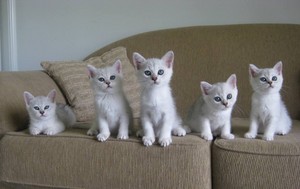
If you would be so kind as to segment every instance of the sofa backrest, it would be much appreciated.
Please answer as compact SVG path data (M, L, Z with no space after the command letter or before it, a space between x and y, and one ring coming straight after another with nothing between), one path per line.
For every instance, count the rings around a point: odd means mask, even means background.
M215 83L220 81L224 81L233 73L237 74L237 78L239 93L237 103L233 113L234 117L248 117L250 111L252 90L249 83L249 79L248 70L249 64L254 64L261 68L266 67L271 67L280 60L283 62L283 68L284 84L281 93L291 115L295 119L300 119L300 25L278 24L250 24L246 25L208 26L201 26L171 29L149 32L135 35L108 45L91 54L87 58L99 55L108 50L118 46L123 46L127 48L128 57L132 62L132 52L138 52L145 57L161 57L169 50L173 50L175 54L175 58L174 73L172 81L172 88L180 114L185 117L189 107L201 94L199 86L200 81L206 81L210 83Z

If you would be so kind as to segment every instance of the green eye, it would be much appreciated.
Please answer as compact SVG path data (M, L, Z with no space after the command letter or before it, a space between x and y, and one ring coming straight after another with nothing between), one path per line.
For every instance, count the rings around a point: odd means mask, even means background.
M216 102L220 102L221 100L221 98L219 97L214 97L214 99Z
M228 94L227 97L227 99L231 99L232 98L232 94Z
M102 77L98 79L100 82L104 82L106 80Z
M116 76L112 75L114 76L110 76L110 80L115 80Z
M147 70L143 73L147 76L150 76L151 75L151 71Z
M158 75L163 75L164 74L164 70L160 69L158 72Z
M267 79L265 77L261 77L260 80L260 81L265 82L267 82Z

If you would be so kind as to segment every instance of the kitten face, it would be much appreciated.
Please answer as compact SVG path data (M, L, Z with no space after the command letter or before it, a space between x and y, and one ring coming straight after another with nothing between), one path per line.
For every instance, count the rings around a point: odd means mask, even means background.
M234 74L228 78L226 82L222 83L217 83L212 85L206 82L202 82L200 83L200 87L202 91L204 100L209 106L216 110L225 110L229 109L233 107L237 99L238 92L236 82L236 75Z
M282 70L282 62L278 62L273 68L268 68L260 69L255 66L256 65L250 64L249 67L250 82L254 91L261 94L267 94L278 93L280 90L282 86L283 81Z
M146 59L141 55L138 53L134 53L133 56L133 64L137 71L137 75L138 79L142 86L149 87L163 86L164 85L169 84L170 81L173 73L173 66L174 54L172 51L168 51L161 59L154 58Z
M31 93L27 92L24 92L24 99L26 104L27 110L31 118L38 120L46 120L53 117L55 115L56 109L56 105L55 100L56 92L57 91L53 90L46 96L40 96L34 97Z
M88 65L89 76L90 76L93 87L98 91L105 93L111 93L111 94L119 91L120 89L122 76L121 69L121 64L120 60L119 60L115 62L113 66L109 67L101 68L98 69L91 65Z

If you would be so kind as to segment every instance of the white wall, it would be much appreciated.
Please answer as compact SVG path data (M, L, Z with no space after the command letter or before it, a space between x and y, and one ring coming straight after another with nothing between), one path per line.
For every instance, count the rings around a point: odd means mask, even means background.
M202 25L237 24L242 23L289 23L300 24L300 0L148 0L41 0L15 0L16 20L17 52L18 70L26 70L41 69L39 63L43 60L79 60L101 47L114 41L131 35L147 31L168 28L185 26ZM2 52L2 61L5 56ZM2 50L7 47L2 45Z

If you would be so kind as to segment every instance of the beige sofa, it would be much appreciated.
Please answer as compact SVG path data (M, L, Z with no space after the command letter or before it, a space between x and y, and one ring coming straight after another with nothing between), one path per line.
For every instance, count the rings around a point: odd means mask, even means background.
M256 24L252 25L202 26L180 28L144 33L121 40L102 48L89 56L83 62L43 62L44 71L8 72L0 72L0 180L0 188L131 188L226 188L284 188L295 189L300 188L300 48L300 25L270 24ZM199 82L203 80L213 83L223 81L233 72L237 75L239 94L232 118L234 140L216 139L212 142L205 141L195 134L190 134L184 137L173 137L173 143L169 147L163 148L156 144L150 147L144 147L140 139L132 135L129 140L121 141L112 136L107 142L101 143L94 138L86 135L93 113L92 95L88 92L78 96L78 87L87 89L88 78L82 71L87 63L96 64L109 64L116 59L120 59L123 63L126 90L135 114L135 129L138 125L139 109L137 85L130 62L132 53L136 51L147 57L160 57L169 50L173 50L175 54L174 74L171 83L178 110L184 119L189 107L200 94ZM275 137L274 141L267 142L262 140L260 136L252 140L243 138L244 133L248 131L248 120L252 93L248 78L248 64L254 64L260 67L271 67L280 59L283 63L284 85L281 93L293 120L293 129L288 135ZM45 95L54 87L58 92L57 102L69 103L74 109L78 118L77 128L70 128L55 136L31 136L26 129L28 124L28 117L22 95L26 89L36 95ZM65 86L75 84L73 77L63 80L64 74L75 74L79 66L81 70L77 79L83 83L70 88ZM67 72L57 73L62 70Z

